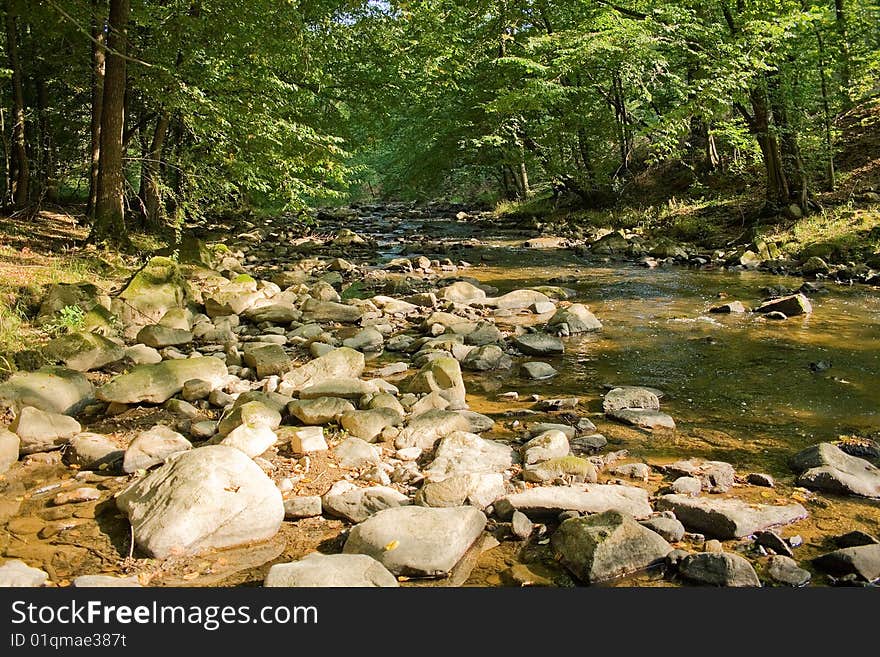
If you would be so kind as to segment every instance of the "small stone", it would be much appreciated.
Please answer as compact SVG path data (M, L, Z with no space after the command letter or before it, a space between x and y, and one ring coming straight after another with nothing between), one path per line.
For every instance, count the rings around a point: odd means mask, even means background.
M684 578L696 583L714 586L737 587L761 587L760 581L751 564L744 558L736 554L721 552L703 552L690 555L682 560L679 566L679 572Z
M82 430L79 422L67 415L43 411L31 406L26 406L19 411L9 429L17 434L20 440L20 454L28 454L55 449L67 443L70 439Z
M369 556L350 554L333 554L327 555L315 552L295 562L275 564L270 569L264 583L264 587L326 587L341 588L364 587L399 587L397 580L379 561Z
M533 524L526 515L519 511L514 511L511 522L513 534L519 538L525 540L529 538L533 531Z
M703 547L704 552L718 553L723 552L723 545L719 540L715 539L710 540L706 541Z
M99 575L82 575L75 578L72 583L75 588L138 588L142 586L139 581L136 575L125 577L119 576Z
M857 547L865 545L872 545L880 543L877 538L865 532L859 530L855 530L834 538L834 543L840 548Z
M371 444L358 438L353 437L349 437L334 448L333 452L340 466L347 469L356 469L371 465L378 465L381 461L380 454Z
M310 426L297 429L290 433L290 451L296 454L307 454L321 451L325 451L329 449L323 434L323 428L319 426Z
M91 487L80 487L73 490L60 493L53 498L53 503L58 506L66 504L94 501L100 499L101 494L98 489Z
M756 532L755 539L757 544L772 551L776 554L790 557L794 556L789 545L777 534L769 529L764 531Z
M319 516L323 513L322 500L321 496L298 496L284 499L285 519L290 520Z
M747 477L747 483L757 486L773 488L775 484L773 477L771 475L760 473L750 473Z
M192 444L182 435L163 425L157 425L139 434L131 443L125 453L123 461L123 471L127 473L133 473L141 469L148 469L153 466L162 463L167 457L179 452L192 449Z
M68 464L77 466L85 470L96 470L105 469L115 463L122 460L124 456L124 450L122 449L106 436L88 432L83 432L72 438L63 456Z
M216 434L218 423L215 421L202 421L191 424L190 433L194 440L207 440L211 438Z
M207 399L212 391L213 387L212 382L199 379L190 379L184 383L181 395L184 400L190 402Z
M558 371L549 364L538 361L524 363L522 366L523 373L529 378L535 380L543 380L551 378L557 375Z

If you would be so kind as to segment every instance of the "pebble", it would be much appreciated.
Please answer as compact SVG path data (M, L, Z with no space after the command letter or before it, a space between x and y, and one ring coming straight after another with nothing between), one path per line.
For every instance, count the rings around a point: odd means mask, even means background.
M73 490L60 493L53 498L53 503L58 506L66 504L94 501L100 499L101 495L100 491L96 488L90 487L80 487Z

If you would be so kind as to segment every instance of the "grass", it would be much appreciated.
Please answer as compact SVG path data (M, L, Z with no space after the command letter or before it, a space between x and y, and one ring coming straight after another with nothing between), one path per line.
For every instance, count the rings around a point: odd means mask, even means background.
M0 217L0 379L15 371L15 353L36 348L49 337L50 332L31 323L49 286L58 283L74 283L87 281L108 292L129 274L129 268L121 258L95 250L79 247L87 233L87 229L78 225L70 215L43 212L31 219Z
M564 235L598 229L628 229L653 238L663 238L694 243L710 248L719 248L739 242L745 243L758 236L778 244L785 255L798 259L818 255L836 262L865 259L880 250L880 203L830 205L823 210L795 221L764 223L755 220L761 202L747 195L736 194L717 198L673 198L663 202L642 206L624 205L602 210L554 208L550 197L535 198L524 201L502 201L495 206L494 215L500 220L525 221L548 232L555 232Z
M801 219L788 226L777 227L772 231L767 233L766 237L782 245L784 252L791 256L800 257L816 255L835 261L844 261L850 259L861 260L877 252L880 247L880 204L872 204L859 207L848 205L828 209Z

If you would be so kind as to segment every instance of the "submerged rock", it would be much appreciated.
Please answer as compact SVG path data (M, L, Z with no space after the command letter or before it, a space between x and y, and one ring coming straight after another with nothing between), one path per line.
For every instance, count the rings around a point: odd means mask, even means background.
M534 356L538 356L564 353L564 344L560 338L544 333L527 333L513 339L513 343L522 353Z

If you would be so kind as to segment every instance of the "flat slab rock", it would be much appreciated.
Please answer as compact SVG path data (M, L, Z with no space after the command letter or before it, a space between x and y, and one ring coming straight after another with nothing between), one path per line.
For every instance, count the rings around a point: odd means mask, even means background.
M656 504L657 510L671 510L688 530L702 533L721 540L740 538L770 527L789 524L807 517L808 513L801 504L779 505L749 504L739 499L719 499L673 494L660 497Z
M850 455L830 443L820 443L800 452L792 458L792 467L800 474L797 481L798 485L814 490L818 490L837 494L854 495L872 498L880 498L880 470L865 459Z
M834 576L843 576L853 574L869 582L880 579L880 544L871 544L837 550L814 559L813 564L818 568Z
M496 512L502 519L509 519L516 509L531 518L555 516L564 511L571 510L588 513L600 513L611 510L626 513L638 519L650 517L653 511L649 503L647 491L637 487L613 484L584 484L569 486L554 486L536 487L497 499L494 505Z
M225 381L228 374L225 363L218 358L208 357L197 357L177 360L169 360L153 365L143 365L135 367L129 372L116 377L98 389L96 395L101 401L129 404L142 402L155 403L163 403L182 390L185 382L194 379L209 381L213 387L220 387Z
M295 562L272 565L264 582L264 587L399 587L398 582L394 575L378 561L370 556L357 554L338 554L326 555L315 552Z
M380 511L352 529L343 549L344 554L366 554L376 559L395 575L426 577L441 577L447 575L480 536L487 522L485 514L473 507L433 508L414 506L403 506Z
M656 410L632 408L626 408L606 413L612 418L630 425L645 429L654 430L674 430L676 426L673 418L667 414Z

